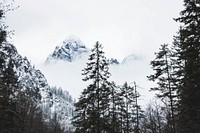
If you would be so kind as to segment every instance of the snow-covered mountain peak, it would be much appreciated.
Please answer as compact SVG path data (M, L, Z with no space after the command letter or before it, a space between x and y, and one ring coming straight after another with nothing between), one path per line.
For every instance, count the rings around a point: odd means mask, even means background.
M74 61L82 62L86 63L88 58L91 53L90 49L86 47L86 46L78 37L74 36L69 36L58 46L56 46L54 51L47 57L45 64L54 63L59 61L68 62L76 62ZM108 64L111 65L129 64L142 59L138 56L134 54L132 54L127 56L123 59L123 61L119 63L120 62L116 59L112 58L107 59Z
M61 44L60 46L56 46L56 47L53 53L49 55L46 61L46 63L49 63L53 61L57 61L60 60L70 62L77 60L81 58L86 54L88 54L89 50L79 38L74 36L69 36L71 37L66 38Z
M78 37L74 36L69 36L71 37L68 37L64 40L66 41L63 41L61 48L63 48L67 50L71 50L72 52L72 50L76 51L81 50L79 49L85 50L86 48L84 44Z

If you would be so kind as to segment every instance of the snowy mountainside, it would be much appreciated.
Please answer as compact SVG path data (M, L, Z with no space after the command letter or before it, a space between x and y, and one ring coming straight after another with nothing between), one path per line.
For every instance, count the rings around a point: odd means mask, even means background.
M49 93L49 88L45 78L44 77L39 70L36 70L30 63L25 56L25 58L24 58L19 54L18 53L16 47L11 44L7 43L3 43L0 48L1 55L4 55L6 59L5 59L7 62L12 61L14 64L14 70L16 73L18 77L19 82L22 87L22 91L24 89L26 89L34 94L35 92L36 94L38 90L39 91L43 94L42 100L48 98L49 96L48 91Z
M76 37L73 37L71 36L61 43L61 46L56 46L56 47L52 54L51 54L47 57L46 62L47 63L54 61L61 60L69 62L72 62L77 60L83 57L88 55L89 51L89 49L85 46L81 40Z
M65 125L62 123L70 123L68 122L71 117L72 117L74 108L73 107L73 103L72 96L66 91L62 91L62 88L58 89L58 92L55 88L53 89L51 88L47 82L47 80L40 70L37 69L33 66L31 64L26 57L22 57L17 51L16 47L9 43L3 43L0 47L0 57L4 56L6 62L12 61L14 65L14 68L13 68L17 75L20 86L21 91L26 91L31 96L32 100L36 102L37 105L41 107L43 111L44 117L47 121L51 121L53 113L59 114L57 115L60 116L64 114L65 114L65 117L61 117L59 122L63 127L66 130L70 128L70 125ZM52 112L53 107L57 107L58 110ZM60 104L62 106L57 106ZM5 68L8 66L4 66ZM39 96L38 94L39 91Z
M50 118L49 121L49 122L54 123L58 122L61 126L62 129L66 132L72 132L73 128L72 123L71 125L71 120L74 115L74 102L75 102L71 95L70 95L68 91L64 90L60 87L59 88L55 87L52 87L50 88L51 102L47 103L49 104L43 107L46 112L45 111L46 117L46 118Z

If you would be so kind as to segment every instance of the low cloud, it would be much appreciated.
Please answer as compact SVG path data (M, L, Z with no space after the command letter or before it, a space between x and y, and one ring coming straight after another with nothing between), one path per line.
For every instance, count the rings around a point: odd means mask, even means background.
M83 70L86 66L86 64L87 60L76 60L78 61L71 62L67 62L59 61L45 65L41 65L40 68L41 70L44 74L47 79L49 84L52 86L56 86L61 87L65 90L69 91L69 92L74 98L78 99L79 96L84 88L86 88L89 83L81 80L85 77L81 74ZM139 58L141 59L129 60L128 62L122 63L118 65L110 65L110 70L111 76L109 80L111 81L115 81L117 85L121 85L125 82L128 82L132 87L134 81L137 83L138 91L141 95L139 102L140 104L145 105L154 97L154 93L150 92L149 91L150 87L154 86L153 85L152 83L147 80L146 76L147 76L151 73L150 66L148 67L149 62L144 59Z

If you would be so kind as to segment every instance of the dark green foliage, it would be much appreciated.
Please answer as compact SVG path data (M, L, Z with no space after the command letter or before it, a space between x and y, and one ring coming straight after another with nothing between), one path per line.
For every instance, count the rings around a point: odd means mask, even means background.
M185 9L180 13L180 18L174 19L182 24L179 30L178 35L174 37L173 46L171 50L165 48L165 45L163 45L159 52L156 55L156 59L151 62L152 67L156 72L148 78L153 81L158 80L158 87L152 88L152 90L159 90L161 93L158 94L159 97L164 98L168 98L170 102L169 107L171 108L170 115L166 116L169 121L169 125L172 125L173 128L177 126L176 130L172 130L173 132L188 133L188 132L197 133L200 131L200 102L199 104L200 98L200 63L200 5L199 1L192 0L184 0ZM168 132L172 132L169 129ZM177 115L179 117L174 117Z
M176 81L176 79L172 76L174 76L173 73L175 73L173 68L175 67L173 65L172 54L169 48L168 49L168 45L164 44L163 46L162 44L160 50L157 54L156 52L156 57L154 61L151 61L151 64L152 68L155 72L155 73L147 77L151 81L156 81L158 85L158 87L151 88L151 90L155 91L159 91L159 93L157 95L158 98L161 98L162 101L169 106L171 111L170 112L169 117L170 115L169 123L171 128L171 132L176 132L175 117L175 106L177 106L177 86L175 85Z
M138 96L139 98L139 94L136 90L136 85L133 87L131 87L126 81L120 88L120 89L118 92L118 99L117 103L118 111L118 119L120 120L119 122L121 126L121 132L129 133L130 132L134 132L138 133L140 129L139 128L139 120L141 119L142 115L142 111L140 107L137 102Z
M185 8L180 14L180 17L175 20L179 22L182 24L182 25L179 31L179 33L174 39L174 45L178 59L179 62L177 62L181 69L177 73L181 81L178 87L179 87L180 100L179 117L179 132L184 133L193 132L191 133L196 133L200 131L200 109L199 111L200 105L200 70L200 6L199 1L193 0L184 0L184 4Z
M90 81L90 83L87 88L83 91L81 96L78 101L75 105L77 114L78 115L74 117L73 121L75 128L75 132L84 132L99 133L103 131L108 131L110 127L108 126L109 118L109 99L110 93L109 82L106 80L109 78L110 74L108 71L108 65L104 56L104 52L102 50L102 45L97 42L96 43L93 50L92 48L92 53L89 57L89 63L87 63L87 67L83 70L83 75L86 77L82 80L85 81Z
M110 104L110 114L109 112L110 118L110 123L111 127L110 128L112 129L110 129L112 133L120 133L121 129L120 128L120 122L119 111L120 113L119 109L119 105L123 103L119 102L123 100L119 97L118 92L120 87L118 86L113 82L112 81L110 85L111 89Z
M124 98L124 113L123 118L124 116L123 120L124 118L123 126L124 124L124 132L128 133L129 132L133 131L134 125L133 127L132 122L136 121L134 120L135 118L134 119L135 115L134 116L135 111L134 113L135 106L134 101L135 103L135 97L136 97L134 93L134 88L129 86L128 85L126 81L123 86L121 88L121 92L120 97L121 95L123 100Z
M0 126L0 131L5 132L13 132L16 126L15 119L19 117L18 116L16 109L16 101L14 100L15 98L15 92L17 91L18 87L18 80L16 76L14 71L13 70L13 65L10 61L6 69L5 66L5 65L1 63L0 66L1 66L0 73L0 122L1 128Z
M42 113L40 107L39 107L37 102L33 101L29 94L25 91L24 92L19 90L18 89L18 94L16 98L16 110L18 114L19 118L20 119L16 119L15 121L17 125L16 129L15 127L15 132L24 133L28 132L32 133L36 132L41 133L43 128L44 128L45 123L43 122L43 118Z
M158 97L162 99L167 99L169 100L174 98L175 96L176 98L176 88L173 88L172 83L173 83L173 79L172 75L173 71L173 65L172 60L171 62L172 57L171 53L168 47L168 45L164 44L163 46L162 44L160 50L157 54L156 52L156 56L155 60L151 61L151 64L152 68L155 72L155 73L147 77L151 81L156 81L158 85L158 87L151 88L151 90L157 91L161 92L157 94Z

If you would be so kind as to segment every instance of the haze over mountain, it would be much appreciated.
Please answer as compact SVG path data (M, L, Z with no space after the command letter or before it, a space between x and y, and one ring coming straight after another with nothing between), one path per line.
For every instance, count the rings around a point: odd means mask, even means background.
M78 98L81 92L87 85L87 83L82 81L83 76L81 75L82 71L86 66L86 62L88 62L88 57L90 53L89 49L79 38L74 36L70 36L65 39L60 45L56 46L55 50L48 56L44 64L40 66L41 69L51 86L55 86L59 85L63 88L67 89L73 97ZM146 66L150 63L145 60L144 56L142 57L132 54L125 57L121 63L117 59L113 58L108 59L108 63L110 64L110 71L112 76L110 78L111 81L115 81L117 84L122 85L126 81L131 84L135 81L140 87L138 90L141 94L141 103L145 104L154 96L148 91L152 83L147 81L146 76L149 75L150 70Z

